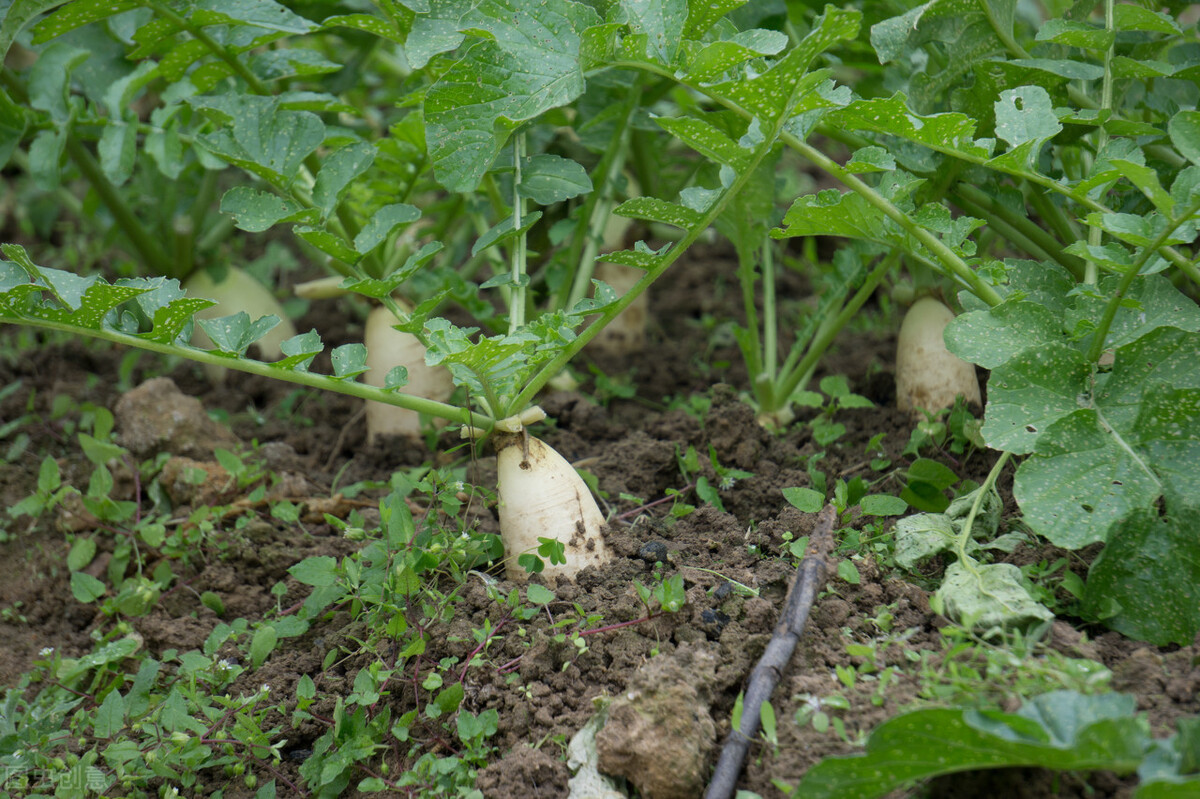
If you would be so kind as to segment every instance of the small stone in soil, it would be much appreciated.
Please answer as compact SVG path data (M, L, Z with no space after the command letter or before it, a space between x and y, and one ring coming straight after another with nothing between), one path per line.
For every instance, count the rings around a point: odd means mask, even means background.
M725 626L730 621L730 617L723 612L707 609L701 612L701 621L710 640L714 640L720 636Z
M650 541L641 546L638 552L638 557L644 561L651 564L658 562L667 562L668 547L662 541Z

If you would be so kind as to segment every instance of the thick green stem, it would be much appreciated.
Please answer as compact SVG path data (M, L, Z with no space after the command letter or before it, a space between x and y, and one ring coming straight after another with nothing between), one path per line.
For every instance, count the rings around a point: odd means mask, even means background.
M849 172L823 153L790 133L784 133L781 138L804 157L857 193L871 205L891 219L930 250L951 276L955 277L970 289L977 297L992 307L1003 300L993 287L987 283L961 258L935 236L915 222L911 218L855 175Z
M463 408L417 396L386 390L350 380L340 380L324 375L275 367L267 363L249 359L225 357L208 351L178 345L166 344L108 329L90 329L36 317L23 317L18 320L20 324L92 337L122 345L163 354L183 357L200 363L216 365L244 372L405 408L456 423L486 428L491 426L494 420Z
M639 75L630 91L625 107L625 113L618 122L605 152L593 173L593 182L600 181L585 203L568 252L568 262L575 271L572 281L565 281L558 293L556 308L570 308L587 295L606 224L615 204L613 196L614 182L623 169L629 152L630 120L641 99L641 76Z
M770 382L774 383L778 367L776 293L776 278L772 244L768 239L762 245L763 303L763 373Z
M217 42L201 27L193 25L191 21L162 2L150 2L149 6L160 16L168 20L202 43L211 52L229 66L232 71L244 80L249 88L256 94L268 96L272 93L267 85L251 72L248 67L231 52Z
M893 252L879 262L855 294L830 323L821 325L801 360L783 375L776 395L786 401L810 375L838 334L850 321L872 295L879 284L886 275L895 265L899 257L899 252Z
M134 214L87 149L68 132L66 139L66 151L112 215L118 226L136 249L144 264L157 274L176 278L176 270L172 261Z
M526 272L527 252L526 236L522 234L517 236L516 244L513 249L511 271L512 278L509 323L509 334L514 333L524 325L527 292L523 284ZM513 138L514 179L513 184L513 230L520 230L524 206L524 201L520 194L522 161L525 156L524 132L516 134Z
M967 183L958 183L953 190L955 201L969 213L981 215L989 219L989 224L1002 226L1005 238L1032 254L1041 253L1057 262L1078 278L1082 277L1083 265L1081 260L1064 252L1060 243L1051 235L1028 218L1015 213L975 186Z
M1126 293L1152 255L1156 253L1176 229L1200 210L1200 202L1196 202L1171 221L1149 246L1141 249L1134 263L1122 276L1115 293L1109 300L1100 321L1093 333L1094 337L1087 354L1088 361L1097 363L1104 351L1106 338Z
M974 567L975 562L966 551L971 538L974 522L988 495L994 488L996 482L1005 465L1011 457L1012 453L1005 451L1000 456L983 483L978 489L970 510L957 535L953 544L955 553L960 563L978 579L980 574Z
M510 408L523 409L549 380L559 373L573 357L605 327L631 304L675 262L722 214L731 199L749 182L758 166L780 138L787 115L782 115L772 123L772 127L745 167L721 193L697 222L691 226L630 290L609 306L570 343L541 369L510 404ZM796 98L790 97L788 101L789 108Z
M1112 107L1112 65L1115 43L1115 38L1106 50L1104 57L1104 73L1102 83L1100 109L1102 118ZM1085 263L1083 283L1094 286L1099 280L1099 266L1095 261L1089 258ZM1114 21L1113 0L1105 0L1105 30L1113 34ZM1108 142L1108 134L1103 124L1096 129L1096 153L1102 153ZM1098 227L1093 226L1088 230L1088 244L1093 247L1099 247L1103 240L1103 231Z

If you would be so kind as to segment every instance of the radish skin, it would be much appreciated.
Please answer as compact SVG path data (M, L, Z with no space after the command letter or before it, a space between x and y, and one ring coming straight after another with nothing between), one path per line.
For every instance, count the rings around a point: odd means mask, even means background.
M283 358L281 344L296 335L296 329L278 301L266 287L239 267L229 267L223 281L216 283L207 270L199 269L184 282L183 287L188 295L214 300L217 304L195 314L196 319L212 319L245 311L252 321L264 316L275 315L280 322L253 345L258 347L260 359L270 362ZM192 334L192 345L206 350L212 347L211 339L197 323ZM213 382L223 382L227 373L224 367L205 364L204 369Z
M896 379L897 405L900 410L914 412L920 409L934 411L952 407L957 396L962 395L971 403L981 405L981 394L974 366L949 352L944 343L943 330L955 318L952 311L939 301L931 297L923 297L913 304L906 315L900 331L896 359Z
M500 530L506 553L506 576L513 581L525 582L529 575L518 563L518 557L525 552L536 552L540 538L556 539L564 545L566 564L552 564L545 560L544 575L572 579L587 566L601 566L612 560L613 554L601 534L604 518L587 486L572 466L552 448L540 440L527 434L500 433L493 439L497 451Z
M388 373L396 366L405 366L408 371L408 384L403 388L406 393L440 401L448 401L454 389L450 372L443 367L429 367L425 361L426 349L416 336L394 329L395 317L387 308L381 306L372 310L368 316L364 336L367 353L365 382L381 388ZM369 444L375 443L381 436L402 436L415 440L421 437L421 418L415 411L368 400L366 404L366 416ZM446 421L434 419L435 424L444 425Z
M643 292L587 345L587 349L593 352L613 356L626 355L640 351L645 348L647 321L649 313L648 292ZM595 268L593 277L606 283L620 296L629 292L644 275L644 271L621 264L603 262L602 255ZM633 223L632 219L610 214L602 236L601 254L612 252L624 249ZM630 175L627 179L629 196L634 197L641 193L635 180Z
M587 346L590 351L612 356L626 355L640 351L645 347L648 310L648 294L643 292L592 339ZM594 277L608 284L620 297L626 294L644 276L644 271L620 264L601 262L595 268Z

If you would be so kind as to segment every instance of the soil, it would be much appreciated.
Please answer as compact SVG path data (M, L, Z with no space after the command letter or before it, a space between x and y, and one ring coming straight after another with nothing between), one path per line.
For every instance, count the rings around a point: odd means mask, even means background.
M878 406L837 412L846 434L824 448L814 441L809 411L778 435L766 431L739 397L747 379L728 327L713 322L740 316L733 263L719 250L681 264L654 294L646 350L633 356L582 361L579 390L547 394L540 402L554 421L541 435L565 457L595 475L613 517L607 535L618 556L613 566L552 587L558 599L517 633L494 640L483 664L465 670L463 708L500 713L494 761L478 775L477 785L488 797L567 797L566 744L595 714L597 697L658 697L668 708L691 707L688 718L651 727L632 752L609 749L601 764L626 774L645 796L697 796L729 731L735 701L768 641L797 562L789 543L811 531L813 518L784 502L781 488L810 485L809 460L833 481L861 476L879 492L898 493L912 420L891 408L894 324L870 307L823 362ZM941 699L1013 710L1022 698L1053 686L1019 682L997 662L964 662L952 653L945 620L929 608L943 563L930 563L924 576L906 577L877 563L879 529L852 515L840 528L838 557L855 566L857 582L831 577L771 702L779 719L777 747L759 740L752 748L738 788L776 798L823 757L859 752L867 732L900 711ZM271 468L292 478L292 496L329 496L332 488L363 480L385 481L397 469L467 456L447 434L434 452L415 444L367 446L358 401L233 373L224 385L211 384L200 369L144 356L130 369L124 352L62 340L16 354L17 332L0 330L0 386L21 382L0 404L0 424L33 411L41 420L25 429L32 441L17 462L0 465L0 503L8 508L32 492L44 453L58 458L65 481L84 486L91 469L51 405L59 395L112 410L130 388L161 373L226 423L241 443L258 442ZM183 576L187 589L167 592L148 615L127 620L151 654L200 648L219 618L197 598L213 591L225 606L224 619L258 620L277 608L272 586L285 581L290 600L306 592L286 569L309 555L345 556L357 547L316 514L300 529L264 514L222 532L222 545ZM66 536L58 529L5 520L9 533L0 551L0 642L0 686L13 687L45 646L75 657L93 649L92 633L113 621L73 598L68 583ZM1159 649L1059 617L1037 657L1097 661L1112 672L1111 688L1134 693L1156 736L1170 734L1177 719L1200 711L1200 645ZM300 677L308 674L323 692L349 685L369 659L360 655L322 671L325 652L356 635L343 611L300 637L283 641L259 670L245 673L232 692L267 684L291 711ZM1023 769L971 773L935 780L910 794L944 797L1129 796L1135 782L1105 773L1064 775ZM586 636L586 649L554 640L551 615L597 614L599 628L644 616L633 582L651 583L658 562L661 576L683 575L688 601L681 611ZM464 663L475 646L471 632L504 616L479 579L467 577L452 619L433 631L423 664L451 656ZM720 492L724 510L702 503L678 463L689 447L696 448L703 475L714 485L721 481L710 461L751 473ZM293 782L322 728L276 718L288 739L280 772ZM318 308L298 322L298 329L318 328L329 346L355 340L356 326ZM1082 575L1091 555L1026 544L1001 558L1021 565L1065 558ZM964 457L926 450L966 479L982 482L995 458L983 451ZM875 642L878 669L847 688L836 672L867 663L845 646ZM217 773L194 794L253 795ZM952 674L971 669L989 675L966 695L953 694ZM809 719L815 704L838 694L848 707L822 706L835 723L819 730ZM643 506L678 490L698 509L676 520L668 502ZM891 467L874 472L866 443L880 433ZM396 718L415 706L407 685L384 698ZM469 465L472 480L489 489L494 468L481 456ZM633 383L634 397L608 397L601 375ZM494 508L481 507L476 520L484 532L497 530ZM1008 476L999 483L1010 517L1014 509ZM90 569L103 575L107 545L101 534L100 555ZM903 667L885 687L877 674L887 666ZM804 282L793 274L780 289L803 293ZM241 498L178 496L182 504ZM205 465L204 452L171 452ZM502 596L511 589L496 568Z

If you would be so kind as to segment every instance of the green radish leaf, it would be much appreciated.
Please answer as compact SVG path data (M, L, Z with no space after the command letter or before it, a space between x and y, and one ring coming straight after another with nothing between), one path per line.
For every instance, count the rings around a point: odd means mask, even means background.
M366 361L367 353L366 347L361 343L352 343L335 347L331 352L333 371L333 377L340 379L352 378L367 371Z
M1091 213L1085 219L1087 224L1101 229L1115 237L1138 248L1151 247L1167 227L1167 220L1157 213L1153 213L1146 215L1118 213ZM1188 240L1177 235L1168 235L1161 244L1170 245L1185 243Z
M64 126L70 123L71 113L68 104L72 72L92 55L88 51L63 43L55 43L41 52L29 72L28 84L29 104L32 108L47 112L54 121ZM66 133L60 129L57 133Z
M1080 408L1081 397L1086 391L1092 368L1078 350L1061 343L1051 343L1026 349L993 370L988 383L988 402L981 432L988 446L1021 454L1032 452L1039 438L1050 425Z
M309 112L284 110L279 98L231 94L189 98L187 103L224 126L220 131L200 137L200 142L216 156L265 180L277 188L286 190L298 173L304 159L321 145L325 135L324 125L319 117Z
M418 221L422 212L416 207L406 203L396 203L383 206L376 211L354 239L354 248L360 254L365 255L373 250L387 238L398 226Z
M285 357L271 365L277 368L302 372L306 371L314 358L323 351L324 347L319 335L314 329L306 333L297 335L282 343L280 347Z
M593 187L585 169L575 161L552 154L539 154L528 159L521 169L521 182L518 187L518 192L521 196L532 200L537 204L545 206L564 201L592 191Z
M726 72L747 61L764 56L774 55L782 51L787 44L787 36L780 32L757 29L736 33L729 39L708 43L690 60L685 80L690 83L703 83L710 82L722 76Z
M711 29L716 21L731 11L745 4L745 0L712 0L706 3L688 2L688 15L682 32L683 38L699 40Z
M302 34L310 32L318 26L299 16L284 6L269 0L200 0L196 4L190 22L201 25L236 25L241 24L285 33Z
M644 37L646 55L665 66L671 65L682 40L682 30L687 19L689 3L685 0L620 0L619 7L623 20L628 23L635 37Z
M1182 155L1194 164L1200 164L1200 112L1194 111L1180 111L1172 117L1168 125L1168 131L1172 143Z
M1155 382L1146 390L1133 425L1117 427L1095 410L1078 410L1051 426L1038 441L1035 456L1022 463L1014 480L1014 493L1031 528L1059 546L1075 549L1102 540L1112 524L1137 509L1151 508L1161 495L1170 492L1186 503L1200 504L1200 491L1191 475L1200 453L1200 388L1177 389Z
M407 367L402 365L398 365L389 370L385 377L384 384L384 389L393 390L401 388L409 383L409 376Z
M323 252L344 263L354 265L360 258L359 253L353 248L340 236L323 229L306 226L298 226L293 229L295 234Z
M279 323L278 317L271 315L265 316L251 322L248 314L243 310L236 314L212 319L198 320L199 324L212 340L214 348L218 352L243 356L250 345L261 338Z
M857 149L852 157L844 166L851 173L858 174L894 171L897 166L894 156L882 147L868 146Z
M1096 51L1106 51L1115 39L1115 32L1096 27L1083 22L1065 19L1048 19L1039 27L1035 36L1035 41L1043 41Z
M984 630L1025 626L1052 620L1055 614L1031 597L1022 583L1022 573L1018 567L1009 563L984 564L956 561L947 568L943 582L935 594L948 617L959 623L972 623L976 628Z
M807 97L811 108L834 107L843 104L840 99L820 96L819 90L826 79L822 73L808 73L809 67L815 58L839 42L856 38L861 21L861 12L854 10L840 10L827 5L823 14L814 21L812 29L798 44L774 62L766 72L714 85L706 89L715 96L725 98L759 119L764 127L782 118L789 118L803 109L799 104Z
M1133 256L1129 249L1119 243L1113 242L1102 245L1093 245L1083 240L1077 240L1063 249L1065 253L1093 261L1102 268L1121 274L1132 268L1134 261Z
M220 203L220 211L233 217L235 226L249 232L263 232L279 222L307 220L314 221L315 213L303 208L296 202L269 192L260 191L246 186L237 186L226 192Z
M85 25L119 14L142 5L138 0L116 0L109 2L102 0L75 0L36 24L32 30L32 43L37 46ZM61 5L61 3L39 3L44 7ZM31 5L19 3L14 5Z
M1129 637L1159 646L1191 643L1200 629L1200 551L1196 546L1196 530L1200 528L1200 506L1180 504L1168 497L1165 517L1153 508L1137 509L1116 522L1107 532L1107 544L1090 568L1083 598L1086 611L1098 615L1113 602L1119 608L1116 615L1102 619L1106 625Z
M906 234L880 211L856 193L827 189L816 194L798 197L783 217L784 229L774 229L770 235L775 238L822 235L837 235L872 241L894 246L906 246L911 249L914 245L908 243ZM902 172L884 173L876 190L900 207L911 205L911 196L924 182Z
M116 186L123 185L132 174L137 148L138 135L136 126L122 122L112 122L104 127L97 147L101 167L108 179Z
M1126 6L1122 5L1114 6L1114 17L1113 28L1118 31L1143 31L1170 34L1177 34L1181 32L1177 23L1167 14L1138 6Z
M15 38L30 21L56 6L64 5L69 0L11 0L0 23L0 61L6 56Z
M1109 159L1110 164L1123 176L1139 189L1154 205L1157 210L1165 216L1171 216L1174 210L1175 203L1170 194L1163 188L1155 170L1142 164L1119 158Z
M145 282L153 288L136 296L136 301L146 316L152 320L154 326L150 332L140 334L142 338L165 344L180 342L187 338L195 314L217 303L206 298L188 297L175 279L156 278Z
M286 48L260 53L252 58L249 66L254 75L265 81L276 81L300 77L308 77L336 72L342 68L341 64L328 60L315 50L304 48Z
M961 153L978 159L990 157L990 150L974 139L976 124L970 117L960 113L918 114L911 110L904 94L896 93L892 97L867 100L856 100L844 108L830 113L828 119L831 124L854 130L865 130L903 138L939 151Z
M895 556L898 564L912 572L918 562L940 552L953 550L956 538L960 533L979 493L977 489L957 498L949 504L944 513L928 513L911 516L898 521L895 526L896 544ZM970 540L967 546L968 552L978 549L975 538L991 539L997 531L1003 509L1003 501L993 489L984 497L973 523Z
M1147 386L1159 382L1178 388L1200 389L1200 363L1195 356L1200 350L1200 334L1169 327L1160 327L1116 351L1111 375L1096 392L1096 404L1104 409L1105 422L1120 429L1129 429L1134 424L1141 407L1143 396Z
M459 22L476 5L470 0L429 0L429 7L426 13L417 13L405 43L405 54L412 69L423 69L434 56L456 50L464 40L463 25Z
M1029 142L1042 142L1060 133L1062 127L1054 113L1052 103L1047 91L1039 86L1024 86L1019 88L1003 91L995 104L996 124L996 135L1013 147Z
M945 329L944 338L947 348L957 356L989 369L994 369L1007 362L1024 350L1031 347L1062 341L1062 318L1040 304L1017 299L1010 299L986 311L975 311L958 316Z
M382 17L364 13L331 16L323 20L321 26L322 30L328 30L336 28L347 28L363 31L381 39L385 39L397 45L405 45L404 37L392 22ZM417 69L423 68L424 62L415 65L410 54L410 65ZM463 35L459 34L460 42Z
M661 223L689 230L701 220L702 214L689 208L652 197L638 197L625 201L612 212L623 217Z
M581 32L601 20L590 7L572 0L557 0L531 5L509 0L483 0L462 21L488 38L473 45L425 94L426 139L438 180L451 191L473 191L513 129L551 109L571 102L584 91L584 79L580 59Z
M1172 327L1191 332L1200 331L1200 307L1172 285L1169 279L1160 275L1150 275L1134 279L1124 296L1124 301L1113 320L1105 341L1105 349L1122 347L1159 328ZM1064 313L1064 323L1067 329L1093 328L1100 320L1109 299L1115 292L1120 280L1120 276L1107 276L1099 282L1097 293L1081 293L1075 297L1075 304ZM1089 334L1080 340L1085 347L1092 338Z
M375 157L375 148L366 142L356 142L329 155L325 158L313 188L313 200L321 212L322 222L332 214L351 183L370 167Z
M512 240L522 235L532 228L542 217L542 211L536 211L522 217L520 228L514 229L512 216L507 216L477 239L472 248L472 255L476 255L490 247Z
M1099 65L1086 62L1068 59L1057 59L1025 58L1009 60L1008 65L1025 69L1042 71L1054 75L1071 80L1095 80L1104 78L1104 68ZM1042 86L1036 86L1039 90L1046 91Z
M940 513L925 513L911 516L898 520L894 528L895 540L895 559L897 564L910 572L915 570L918 563L941 552L953 550L958 532L950 517Z
M430 242L408 257L403 265L383 279L354 279L348 278L341 284L343 289L375 298L382 298L390 295L396 291L398 287L408 280L422 267L444 248L440 242ZM395 216L408 219L409 213L403 209L411 206L405 206L394 212Z
M651 250L642 242L638 242L633 250L622 250L604 254L598 257L599 261L627 266L648 271L655 269L662 263L670 249L670 244L665 244L657 250Z
M653 120L661 127L707 158L729 166L740 172L745 171L752 157L752 153L735 142L717 128L702 120L687 116L678 118L660 117Z

